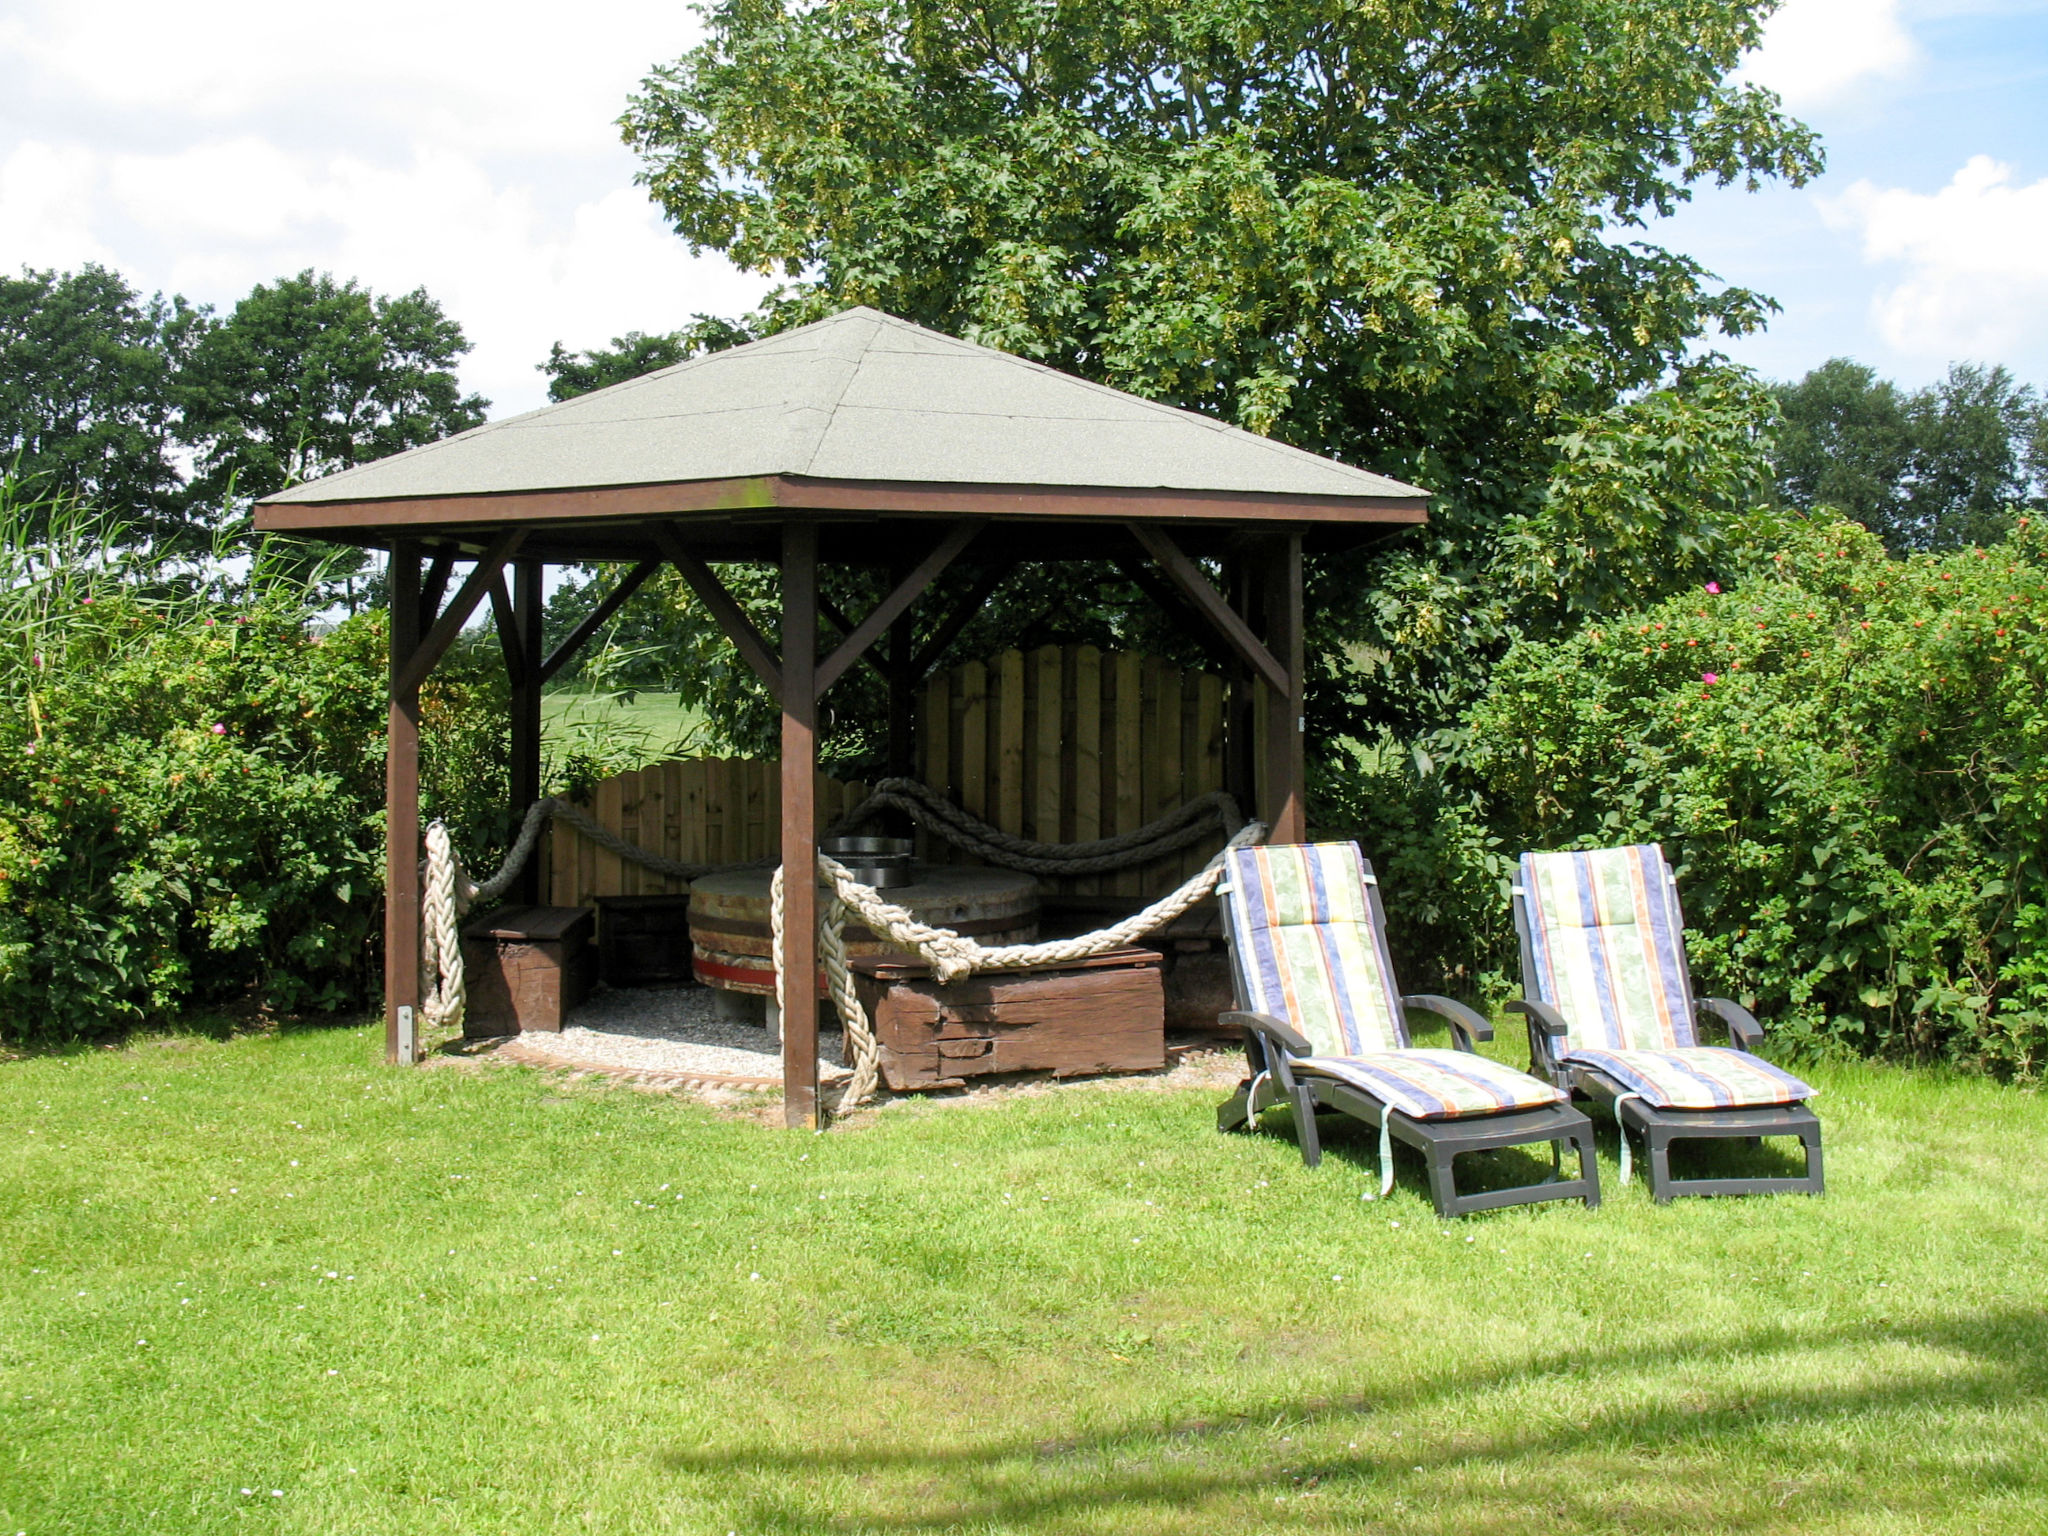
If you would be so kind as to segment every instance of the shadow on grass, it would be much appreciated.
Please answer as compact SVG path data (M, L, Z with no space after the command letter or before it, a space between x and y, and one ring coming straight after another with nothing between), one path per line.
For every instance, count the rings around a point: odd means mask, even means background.
M275 1013L251 1003L238 1002L211 1007L198 1007L173 1019L147 1021L103 1031L90 1036L61 1039L33 1038L0 1042L0 1061L63 1058L151 1048L174 1050L196 1041L221 1044L241 1039L306 1034L358 1027L375 1020L376 1014L361 1009L329 1013Z
M1342 1400L1260 1397L1226 1420L1144 1421L1058 1441L986 1439L941 1448L868 1446L846 1451L759 1447L667 1452L659 1459L673 1473L707 1479L706 1495L759 1531L1055 1531L1113 1525L1117 1530L1243 1529L1253 1500L1290 1530L1370 1529L1519 1533L1536 1517L1548 1528L1774 1530L1883 1514L1905 1526L1964 1519L1969 1494L2006 1500L2019 1530L2027 1516L2014 1500L2048 1497L2048 1459L2039 1454L2048 1377L2048 1322L2038 1310L2017 1308L1904 1325L1873 1324L1808 1331L1777 1326L1640 1347L1556 1354L1505 1367L1424 1369L1413 1383ZM1600 1376L1767 1357L1899 1346L1965 1357L1967 1369L1925 1370L1879 1384L1698 1392L1653 1407L1602 1404ZM1546 1379L1555 1381L1551 1412L1506 1432L1469 1431L1434 1449L1424 1440L1329 1458L1290 1457L1271 1434L1280 1426L1361 1434L1386 1415L1412 1415ZM1991 1413L2023 1447L2000 1466L1979 1436L1944 1447L1928 1431L1955 1412ZM1883 1482L1845 1471L1840 1425L1905 1416L1918 1422L1883 1426L1890 1439L1866 1459L1886 1466ZM829 1515L795 1492L823 1475L853 1480L857 1491ZM1738 1444L1759 1434L1773 1438L1763 1453ZM1910 1465L1921 1456L1944 1465L1918 1476ZM1967 1483L1958 1484L1956 1463L1969 1461Z
M1675 1179L1798 1178L1805 1174L1805 1158L1796 1137L1750 1143L1738 1139L1689 1138L1671 1143L1671 1171ZM1465 1194L1536 1184L1551 1174L1553 1166L1548 1150L1537 1145L1461 1154L1456 1163L1458 1190ZM1362 1178L1377 1183L1377 1131L1349 1117L1325 1115L1318 1117L1319 1137L1326 1157L1352 1166ZM1418 1154L1397 1143L1395 1152L1397 1186L1429 1199L1426 1171ZM1610 1116L1593 1120L1598 1149L1609 1161L1602 1184L1603 1199L1619 1191L1612 1164L1619 1156L1619 1134ZM1281 1111L1266 1116L1267 1133L1293 1140L1291 1112ZM1577 1176L1577 1157L1567 1154L1562 1172L1566 1178ZM1642 1163L1640 1142L1636 1143L1637 1163Z

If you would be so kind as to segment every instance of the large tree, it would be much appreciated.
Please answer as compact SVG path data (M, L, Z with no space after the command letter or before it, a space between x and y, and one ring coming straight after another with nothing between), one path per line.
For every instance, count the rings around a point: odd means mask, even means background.
M1849 517L1877 533L1894 554L1996 542L2020 513L2048 498L2048 408L2033 388L2019 385L2004 368L1955 363L1940 383L1905 392L1864 366L1838 357L1775 391L1783 418L1776 449L1777 490L1785 503L1802 511L1827 509Z
M1430 486L1440 494L1431 529L1390 552L1318 565L1310 594L1321 630L1311 730L1419 729L1444 722L1509 636L1693 577L1711 556L1717 525L1768 484L1763 391L1701 344L1760 324L1768 303L1635 236L1698 183L1809 178L1821 165L1815 141L1766 91L1730 81L1772 0L1406 0L1336 7L1314 0L1004 0L971 6L954 0L726 0L709 11L704 43L648 79L622 121L653 193L687 241L788 280L754 323L769 330L861 302Z
M470 348L461 329L424 290L388 297L310 270L268 285L260 284L200 340L179 379L187 439L199 451L194 493L204 498L256 499L301 481L422 444L482 423L488 401L462 391L453 367Z
M51 499L69 497L92 503L117 518L139 539L159 538L179 527L183 484L176 465L177 414L173 402L173 378L206 317L179 298L143 298L116 273L91 263L72 273L26 270L17 278L0 277L0 472L20 481L22 505L46 506Z

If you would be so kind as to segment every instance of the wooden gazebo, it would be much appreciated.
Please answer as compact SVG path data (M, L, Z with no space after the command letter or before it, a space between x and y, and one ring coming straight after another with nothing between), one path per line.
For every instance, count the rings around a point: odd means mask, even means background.
M1349 548L1425 520L1426 491L859 307L822 321L292 488L257 505L257 528L389 549L391 616L385 991L388 1053L397 1060L419 1002L419 687L485 600L492 602L512 679L510 793L515 814L539 797L541 685L664 563L672 564L781 705L781 858L786 869L814 867L816 736L820 699L864 655L891 678L891 758L907 763L913 607L944 569L965 560L978 577L921 650L941 652L1010 571L1027 562L1110 559L1237 666L1243 710L1265 710L1264 816L1279 841L1303 835L1302 551ZM548 563L624 562L631 568L584 625L549 655L542 652L543 570ZM888 596L864 619L843 618L835 646L820 656L820 562L880 567L893 578ZM814 1010L793 1007L784 1022L785 1116L792 1126L816 1126L818 1069ZM712 566L760 561L780 566L780 645L757 631ZM785 974L815 972L816 893L810 880L786 882ZM451 598L446 593L461 562L474 562Z

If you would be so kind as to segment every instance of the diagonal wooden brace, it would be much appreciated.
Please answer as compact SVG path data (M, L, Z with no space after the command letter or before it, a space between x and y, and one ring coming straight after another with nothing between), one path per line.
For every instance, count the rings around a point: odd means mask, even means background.
M821 697L923 593L937 577L968 547L984 526L980 521L957 522L928 554L839 645L816 669L816 697Z
M496 535L478 559L472 571L392 682L393 697L405 697L417 689L444 655L526 537L528 528L515 526Z
M655 523L651 530L657 546L680 573L734 646L762 680L779 704L783 698L783 677L781 664L774 652L706 562L686 546L678 533L669 524Z
M1187 556L1163 529L1150 524L1133 522L1126 525L1136 541L1157 564L1168 579L1249 666L1281 695L1291 695L1292 683L1286 668L1278 661L1216 589L1199 566Z

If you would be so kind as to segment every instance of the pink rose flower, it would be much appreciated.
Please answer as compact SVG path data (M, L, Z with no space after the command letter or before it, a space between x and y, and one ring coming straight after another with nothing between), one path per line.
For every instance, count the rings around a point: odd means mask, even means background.
M1711 672L1705 672L1702 676L1703 684L1710 685L1716 684L1720 680L1718 674Z
M221 723L216 723L211 728L212 734L219 735L225 735L227 730L226 726Z
M1722 591L1717 581L1710 581L1705 584L1705 589L1708 593L1717 595Z

